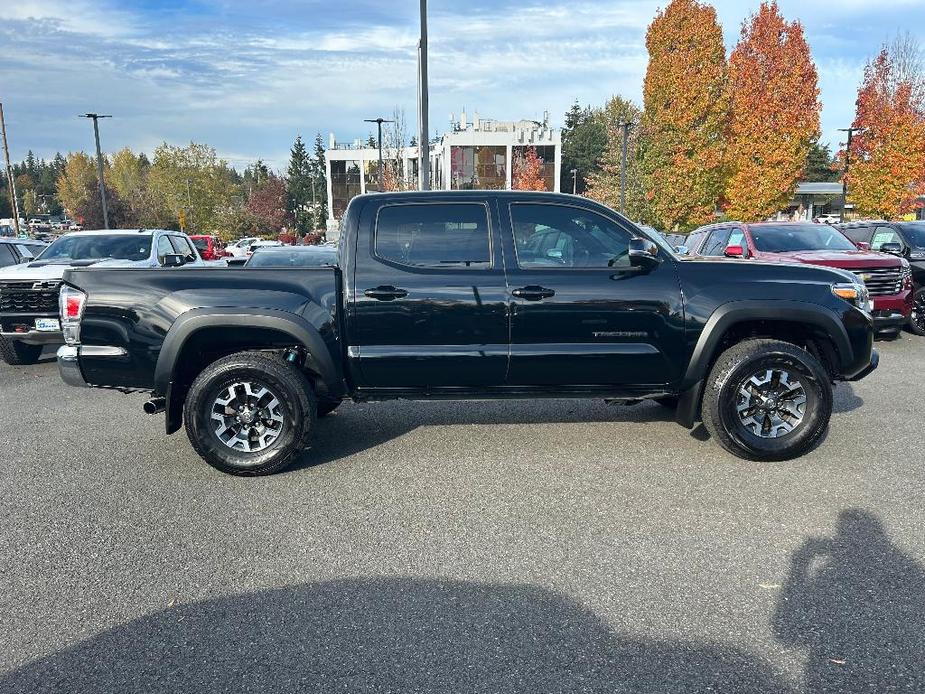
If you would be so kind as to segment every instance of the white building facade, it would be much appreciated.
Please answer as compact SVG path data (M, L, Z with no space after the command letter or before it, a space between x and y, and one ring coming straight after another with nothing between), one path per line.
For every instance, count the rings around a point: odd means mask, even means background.
M514 162L530 148L534 148L543 165L543 177L547 190L559 192L561 173L561 131L548 126L548 117L542 122L529 120L501 121L480 118L477 113L469 122L464 111L458 120L451 116L451 130L430 144L431 188L437 190L494 189L512 189ZM329 232L335 232L350 200L357 195L379 190L378 173L378 148L356 142L348 146L338 144L332 133L326 155L327 194L329 203L327 224ZM398 151L383 150L384 159L399 162L398 181L392 181L392 189L415 190L418 186L418 147L405 147Z

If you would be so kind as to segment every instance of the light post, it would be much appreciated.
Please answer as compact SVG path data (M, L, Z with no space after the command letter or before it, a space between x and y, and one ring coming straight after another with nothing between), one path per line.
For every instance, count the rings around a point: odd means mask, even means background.
M842 128L838 131L847 133L847 140L845 152L845 163L843 175L843 203L840 216L840 222L844 224L847 204L847 194L848 190L847 183L847 177L850 164L850 149L854 133L863 131L867 128L859 127Z
M395 121L385 119L379 117L375 119L365 119L364 122L373 123L377 123L378 133L378 180L379 192L382 192L384 187L382 141L382 123L391 123Z
M429 102L428 73L428 63L427 52L428 46L427 23L427 0L420 0L420 37L418 47L418 111L419 129L418 133L419 179L419 190L430 190L429 132L428 120Z
M10 199L13 213L14 226L16 237L20 237L20 229L19 206L15 183L10 162L5 121L2 103L0 103L0 128L2 128L2 136L9 190Z
M576 167L570 170L570 174L572 175L573 182L573 186L572 193L573 195L577 194L577 175L578 171Z
M105 229L110 229L109 225L107 203L105 194L103 164L100 143L98 124L98 119L103 118L111 118L111 115L102 115L94 113L87 113L79 116L79 117L91 119L93 123L96 147L98 176L104 226Z
M622 121L617 125L623 130L623 136L621 158L620 200L620 213L625 215L626 168L627 164L628 139L629 129L635 125L630 121Z

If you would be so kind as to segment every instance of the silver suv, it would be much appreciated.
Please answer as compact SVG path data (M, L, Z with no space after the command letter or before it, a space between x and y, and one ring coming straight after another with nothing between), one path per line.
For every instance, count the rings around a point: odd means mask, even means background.
M165 230L106 230L74 232L61 237L50 245L32 261L0 269L0 359L11 365L33 364L39 359L44 345L64 344L59 321L58 304L58 291L64 273L68 268L97 266L116 267L171 267L183 265L205 265L187 234Z

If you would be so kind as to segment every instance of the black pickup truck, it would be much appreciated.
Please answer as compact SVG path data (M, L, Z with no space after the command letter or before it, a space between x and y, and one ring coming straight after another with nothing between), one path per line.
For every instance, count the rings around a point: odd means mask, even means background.
M343 400L592 397L630 403L651 398L676 410L676 420L689 428L701 420L718 444L740 457L757 460L789 459L808 451L825 432L832 410L832 381L861 379L878 365L867 291L852 274L821 267L678 258L664 241L641 230L609 208L580 197L547 193L495 191L370 194L353 199L344 217L337 266L314 268L75 269L67 272L60 296L62 326L68 344L58 352L59 368L66 383L151 392L147 413L165 412L168 435L184 426L195 449L208 463L229 474L256 475L280 470L309 445L318 418L332 411Z

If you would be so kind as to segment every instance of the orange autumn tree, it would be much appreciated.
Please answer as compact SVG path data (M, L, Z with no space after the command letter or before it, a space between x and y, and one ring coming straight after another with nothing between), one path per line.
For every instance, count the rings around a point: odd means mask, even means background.
M714 8L694 0L672 0L650 25L646 37L649 60L644 85L644 108L638 136L644 144L638 152L639 172L645 192L647 212L655 224L665 229L693 227L712 220L724 187L723 161L724 135L728 117L727 68L722 32Z
M765 219L787 206L792 198L803 171L811 145L820 132L817 74L800 22L785 22L775 1L761 3L757 12L742 27L740 39L729 58L729 85L731 104L727 157L729 176L726 192L726 213L730 218L751 221Z
M866 66L863 80L858 93L853 127L864 129L854 135L851 145L851 163L847 178L851 200L861 214L891 219L905 214L916 208L918 196L925 194L925 105L914 75L904 75L898 70L890 50L885 46L876 58Z
M535 147L529 147L515 157L512 170L512 189L517 190L540 191L547 190L544 177L544 161L538 155Z

